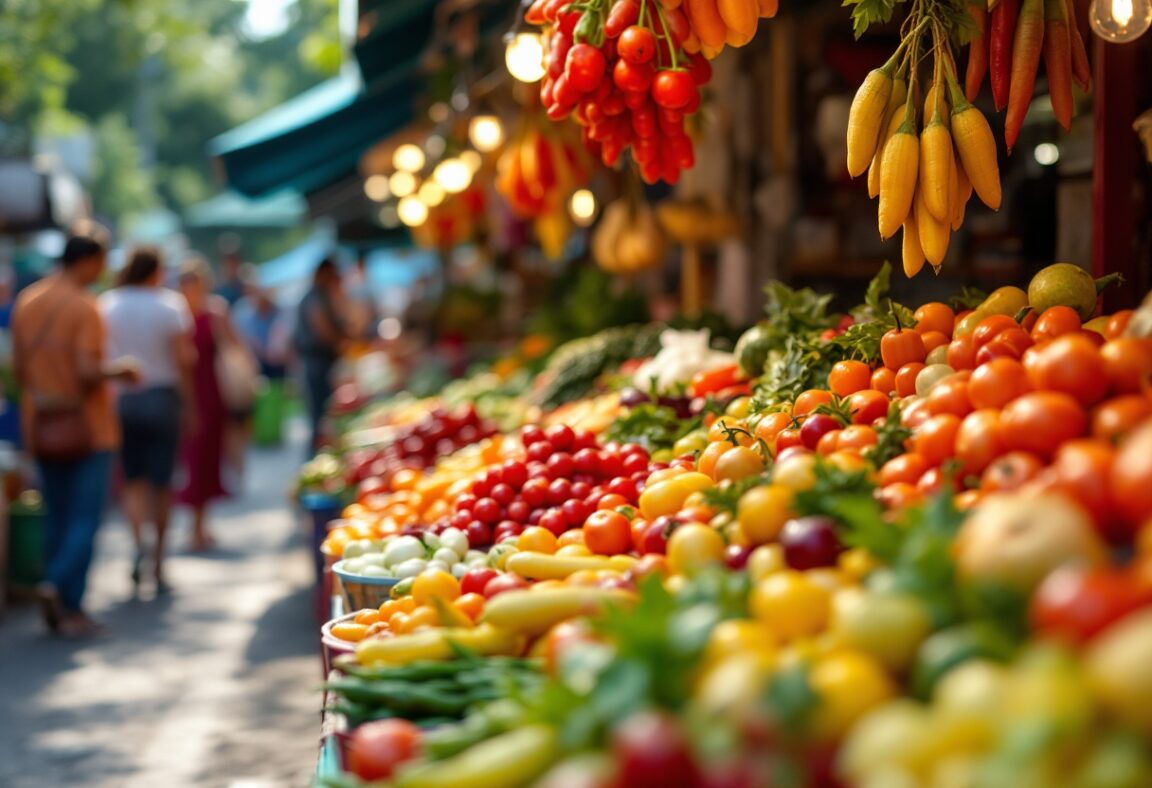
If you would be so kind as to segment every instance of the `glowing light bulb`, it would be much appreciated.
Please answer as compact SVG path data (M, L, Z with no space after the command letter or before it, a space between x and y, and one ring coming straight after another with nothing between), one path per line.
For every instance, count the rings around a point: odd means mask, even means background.
M580 226L586 226L590 225L596 213L597 207L596 199L592 192L586 189L580 189L573 193L569 201L569 212L576 223Z
M391 194L388 176L377 174L369 177L365 180L364 189L366 196L370 199L376 202L382 202L388 199Z
M405 143L396 148L393 155L392 163L396 170L407 172L416 172L422 169L425 163L425 156L423 151L419 146L409 143Z
M521 32L513 36L507 43L505 54L505 61L509 72L517 80L528 83L533 83L542 79L546 72L544 61L544 50L542 38L539 34L531 32Z
M1124 43L1132 41L1140 37L1152 27L1152 0L1093 0L1089 12L1089 19L1093 31L1104 40L1115 43Z
M470 120L469 127L469 139L477 150L483 152L490 152L499 147L504 138L504 129L498 117L491 115L477 115Z
M400 220L406 225L410 227L415 227L424 223L428 216L428 208L418 197L409 195L400 200L397 206L397 212Z
M446 193L443 187L434 180L426 180L417 191L417 195L422 202L430 208L436 207L442 203L446 197Z
M469 167L470 171L474 174L479 170L483 162L481 155L476 150L465 150L460 154L459 158Z
M450 194L462 193L470 185L472 178L472 171L464 161L458 158L449 158L440 162L433 171L432 178Z
M1059 162L1060 156L1060 151L1058 146L1052 143L1041 143L1035 147L1033 154L1035 161L1043 166L1051 166Z
M415 190L417 185L415 176L411 172L403 171L398 171L391 176L389 180L389 185L391 194L399 198L403 198L412 194Z

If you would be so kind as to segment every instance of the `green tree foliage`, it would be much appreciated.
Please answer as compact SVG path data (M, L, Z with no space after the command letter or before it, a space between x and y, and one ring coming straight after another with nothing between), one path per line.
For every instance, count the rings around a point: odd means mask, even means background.
M117 220L161 204L177 212L213 194L218 186L204 147L210 138L288 99L333 73L340 63L322 43L329 38L338 50L336 0L297 0L290 10L291 23L281 35L256 41L244 37L244 0L0 0L0 153L23 153L31 148L31 131L46 129L45 121L63 110L83 120L94 133L98 157L89 186L96 211Z

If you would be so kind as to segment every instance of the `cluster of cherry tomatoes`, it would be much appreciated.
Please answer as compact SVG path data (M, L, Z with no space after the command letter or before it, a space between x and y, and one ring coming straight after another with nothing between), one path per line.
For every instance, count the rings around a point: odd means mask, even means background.
M579 6L554 0L537 0L525 14L528 22L548 27L547 74L541 87L541 99L549 117L557 121L571 116L582 128L583 142L607 166L613 166L629 147L643 179L650 184L660 180L676 184L682 171L694 165L694 149L684 123L700 106L700 87L709 81L712 67L702 55L683 52L682 44L692 34L687 18L679 7L670 9L656 2L641 3L634 0L592 0Z

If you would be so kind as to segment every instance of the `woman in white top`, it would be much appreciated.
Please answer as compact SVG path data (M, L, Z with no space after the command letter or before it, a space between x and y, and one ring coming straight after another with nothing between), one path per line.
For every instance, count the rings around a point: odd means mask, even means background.
M133 585L139 587L145 554L144 523L154 523L153 572L158 594L166 591L162 568L165 536L172 504L172 482L182 426L187 427L194 414L191 392L191 372L196 356L190 339L191 319L183 299L176 293L161 287L162 263L160 251L153 247L135 248L121 273L118 286L100 297L100 306L107 328L108 351L135 359L142 375L139 385L119 389L118 410L123 433L121 456L124 484L121 506L132 528L137 553L132 572Z

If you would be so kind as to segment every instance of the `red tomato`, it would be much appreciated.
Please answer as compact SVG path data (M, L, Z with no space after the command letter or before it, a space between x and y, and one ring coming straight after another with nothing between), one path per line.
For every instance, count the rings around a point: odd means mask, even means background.
M1136 528L1147 522L1152 516L1152 422L1146 422L1121 443L1110 482L1113 499L1126 524Z
M898 482L903 482L913 484L922 477L929 468L929 464L920 454L909 452L898 456L890 460L881 467L878 478L880 486L885 487Z
M630 93L641 94L649 90L655 75L655 71L650 64L634 65L625 60L618 60L613 68L613 81L620 90Z
M620 35L616 45L617 53L620 58L636 65L647 63L655 56L657 44L656 38L651 30L637 25L633 25L624 30Z
M1079 330L1081 326L1081 321L1076 310L1066 306L1053 306L1043 312L1032 329L1031 336L1037 343L1048 341L1066 333Z
M932 414L925 400L919 399L904 407L902 414L902 421L905 426L914 430L925 422Z
M915 430L912 439L912 449L923 457L930 466L937 466L954 456L956 439L960 424L960 418L952 414L941 414L929 418Z
M890 401L887 395L875 390L866 388L855 393L848 397L847 404L854 424L872 424L875 420L884 418L888 413Z
M778 457L783 450L793 447L804 445L801 436L800 429L796 428L787 428L782 430L778 433L774 450Z
M994 460L985 470L981 477L981 489L986 492L1007 491L1016 490L1037 476L1043 468L1043 463L1038 457L1027 452L1016 451L1005 454Z
M843 429L835 429L821 435L815 447L815 452L825 457L838 450L840 437Z
M757 421L752 431L755 436L763 441L769 446L773 446L780 432L792 424L792 417L788 414L781 412L767 413Z
M607 62L604 53L599 49L586 43L576 43L569 49L565 64L565 72L569 85L582 93L588 93L596 90L604 78Z
M971 334L954 338L948 347L947 364L956 370L973 369L976 365L976 348Z
M954 493L960 492L962 488L961 480L954 475L950 475L940 467L928 469L917 482L916 487L926 496L936 494L947 486Z
M896 392L898 396L905 397L914 395L916 392L915 383L920 371L924 369L925 365L919 362L913 362L905 365L899 368L895 380Z
M921 503L924 498L923 492L914 484L906 482L896 482L878 489L875 495L877 500L887 509L899 511L911 505Z
M1107 342L1099 351L1111 389L1118 393L1133 394L1144 391L1152 377L1152 340L1144 338L1120 337Z
M964 417L957 434L956 443L956 456L963 464L964 472L970 474L981 474L990 463L1005 452L999 433L1000 411L991 409L976 410Z
M484 590L488 583L500 574L495 569L487 568L476 568L468 571L461 577L460 584L460 589L462 594L476 593L483 594Z
M679 109L689 105L693 97L697 93L697 89L690 73L686 71L674 70L661 70L657 74L652 85L652 93L653 99L657 105L670 109Z
M859 424L853 424L840 431L837 443L837 449L855 449L860 450L877 444L878 438L876 430L871 426Z
M1082 405L1088 407L1102 399L1108 391L1108 384L1104 362L1099 351L1081 336L1072 334L1059 337L1038 348L1027 369L1030 382L1037 390L1062 392L1070 395Z
M1114 517L1114 506L1106 481L1111 478L1116 451L1108 442L1092 439L1078 439L1063 444L1056 453L1053 466L1058 487L1075 499L1091 514L1098 525L1107 526Z
M1075 643L1084 643L1117 621L1150 601L1146 592L1127 575L1114 570L1068 566L1057 570L1044 579L1033 595L1030 606L1030 621L1036 630L1046 635Z
M1013 318L1006 315L991 315L981 320L972 334L974 344L977 349L985 345L1002 332L1010 328L1019 327Z
M502 573L488 582L485 586L483 591L483 595L486 599L490 599L504 592L509 591L523 589L529 587L529 583L523 578L517 575L509 573Z
M368 722L354 729L350 737L347 749L348 769L364 780L387 780L393 776L398 766L416 757L420 749L422 735L420 729L409 721L398 719L388 719Z
M1152 414L1152 400L1140 395L1128 395L1107 400L1099 405L1092 413L1092 434L1094 438L1116 441L1131 431Z
M922 332L923 340L926 352L930 353L935 348L948 345L951 340L948 334L937 331Z
M1127 310L1121 310L1113 314L1109 319L1104 330L1104 337L1109 340L1122 336L1129 322L1134 314L1134 310L1129 309Z
M593 553L603 555L615 555L629 552L632 548L630 523L627 517L615 511L599 510L588 517L583 526L585 546Z
M968 388L969 399L975 408L1000 408L1014 399L1032 390L1025 368L1018 360L1007 358L996 358L976 368L973 372Z
M1048 391L1028 393L1010 402L1003 410L1001 418L1001 435L1008 450L1023 450L1045 457L1050 457L1062 443L1085 434L1087 426L1087 415L1079 403L1068 394Z

